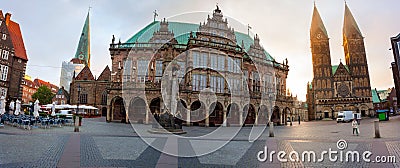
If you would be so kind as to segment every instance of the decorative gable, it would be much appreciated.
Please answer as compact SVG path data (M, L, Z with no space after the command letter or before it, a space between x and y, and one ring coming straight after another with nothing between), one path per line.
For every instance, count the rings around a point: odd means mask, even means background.
M108 66L108 64L103 71L97 79L97 81L111 81L111 72Z
M352 81L351 76L347 67L341 63L339 65L335 65L338 67L332 66L332 68L334 81Z
M85 66L80 73L76 76L75 80L92 80L92 81L96 79L94 78L92 73L88 66Z

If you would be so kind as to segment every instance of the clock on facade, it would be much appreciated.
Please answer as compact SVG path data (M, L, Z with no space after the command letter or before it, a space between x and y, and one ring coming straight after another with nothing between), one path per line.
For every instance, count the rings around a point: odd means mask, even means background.
M322 36L321 33L318 33L317 35L317 39L321 39Z
M349 95L349 93L350 91L348 86L344 84L340 84L337 91L340 96L345 97L348 95Z

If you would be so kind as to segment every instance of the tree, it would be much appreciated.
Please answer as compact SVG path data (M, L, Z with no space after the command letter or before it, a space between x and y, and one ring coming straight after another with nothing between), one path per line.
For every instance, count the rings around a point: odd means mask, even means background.
M43 85L38 88L37 92L36 92L32 95L32 99L35 101L37 99L39 100L40 104L48 104L52 103L52 99L54 96L54 95L48 87L44 85Z

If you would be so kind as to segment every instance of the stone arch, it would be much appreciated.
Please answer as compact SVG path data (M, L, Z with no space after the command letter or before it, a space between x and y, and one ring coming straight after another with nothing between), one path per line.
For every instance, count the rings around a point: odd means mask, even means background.
M368 112L369 108L367 105L363 104L361 104L359 108L360 112L362 117L365 117L369 114L369 110Z
M107 116L107 107L102 107L101 111L102 109L102 114L101 112L102 116Z
M205 123L205 113L206 107L205 109L205 104L199 100L193 101L190 107L190 122L195 126L204 125Z
M133 120L130 122L144 123L146 116L147 106L145 100L141 99L143 98L136 97L136 98L131 99L129 106L129 115L131 120Z
M279 125L281 124L280 119L281 114L280 113L280 108L278 106L274 106L273 108L273 112L271 118L271 122L277 123Z
M218 101L211 104L209 110L209 122L210 126L213 126L222 125L223 121L223 109L224 109L223 105L219 102Z
M232 103L228 105L227 110L227 123L228 125L233 124L237 124L239 125L240 108L236 103L235 103Z
M161 98L157 97L157 98L152 99L150 105L149 104L151 114L154 115L155 113L160 114L161 114L162 110L161 112Z
M252 104L248 104L244 106L243 111L243 117L245 118L244 123L244 125L249 124L254 124L255 122L255 109L253 105Z
M187 114L188 116L187 112L188 110L186 102L182 99L179 99L181 100L177 102L177 118L183 122L184 121L191 122L187 120ZM178 114L179 112L179 116Z
M112 120L117 120L122 122L125 123L127 122L126 113L125 109L124 102L123 98L119 96L115 96L111 101L111 105L110 109L112 118Z
M268 109L266 105L261 105L258 110L258 124L267 124L268 122L269 116Z

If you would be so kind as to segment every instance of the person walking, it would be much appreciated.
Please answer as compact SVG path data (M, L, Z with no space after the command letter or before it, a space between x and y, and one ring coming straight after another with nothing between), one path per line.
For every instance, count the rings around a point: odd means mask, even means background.
M352 124L353 132L353 136L355 131L357 136L359 135L358 124L356 120L357 119L353 119Z

